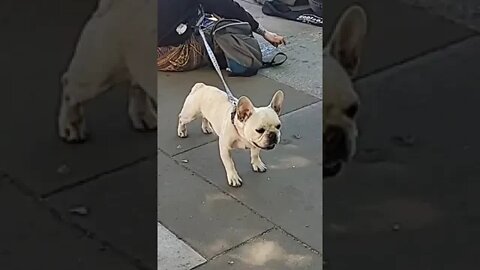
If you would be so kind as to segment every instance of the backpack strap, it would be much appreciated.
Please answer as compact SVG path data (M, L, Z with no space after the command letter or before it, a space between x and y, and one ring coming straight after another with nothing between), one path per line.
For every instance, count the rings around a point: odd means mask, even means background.
M263 66L264 68L269 67L273 67L278 66L284 63L288 58L286 54L282 52L277 52L270 62L263 62ZM276 60L278 56L282 56L285 58L277 62Z

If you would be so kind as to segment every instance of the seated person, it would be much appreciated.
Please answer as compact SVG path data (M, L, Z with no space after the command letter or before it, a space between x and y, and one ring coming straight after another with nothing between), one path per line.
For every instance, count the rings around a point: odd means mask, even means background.
M203 66L208 63L204 46L200 36L195 34L194 30L189 28L184 32L178 33L177 28L180 24L188 20L197 16L198 5L202 5L206 13L211 13L229 19L237 19L249 23L253 31L261 36L266 40L276 47L285 43L284 37L271 32L265 29L243 8L233 0L158 0L158 19L157 61L157 67L159 71L186 71L195 69Z

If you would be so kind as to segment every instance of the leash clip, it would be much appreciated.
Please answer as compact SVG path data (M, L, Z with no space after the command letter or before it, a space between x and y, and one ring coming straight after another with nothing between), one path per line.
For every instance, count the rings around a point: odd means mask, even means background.
M176 31L179 35L183 35L187 30L188 28L186 24L182 23L178 25L176 29Z

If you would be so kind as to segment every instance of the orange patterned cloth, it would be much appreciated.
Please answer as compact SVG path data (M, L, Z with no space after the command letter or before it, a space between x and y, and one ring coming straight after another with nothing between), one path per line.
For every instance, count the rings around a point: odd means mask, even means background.
M207 62L205 56L205 51L200 39L192 35L185 43L175 46L157 47L157 67L159 71L187 71L195 69L204 66Z

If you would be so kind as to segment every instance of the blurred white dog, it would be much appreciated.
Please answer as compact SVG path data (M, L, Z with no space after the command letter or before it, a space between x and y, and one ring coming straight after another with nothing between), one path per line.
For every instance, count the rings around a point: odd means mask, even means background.
M323 73L324 77L323 84L324 93L323 102L323 176L328 177L333 176L339 173L344 163L349 161L355 153L356 149L356 144L357 130L355 118L359 107L359 99L352 83L352 78L356 75L360 62L361 54L365 37L367 32L367 18L364 9L358 5L354 5L347 9L340 18L329 41L324 49L323 56Z
M87 137L86 127L83 110L84 103L94 98L119 83L130 82L128 113L135 129L142 130L149 130L156 129L157 121L155 106L157 97L156 79L156 41L157 37L156 28L156 0L100 0L97 8L83 29L74 54L67 71L64 74L61 81L63 90L58 117L58 132L60 137L67 142L83 142Z

